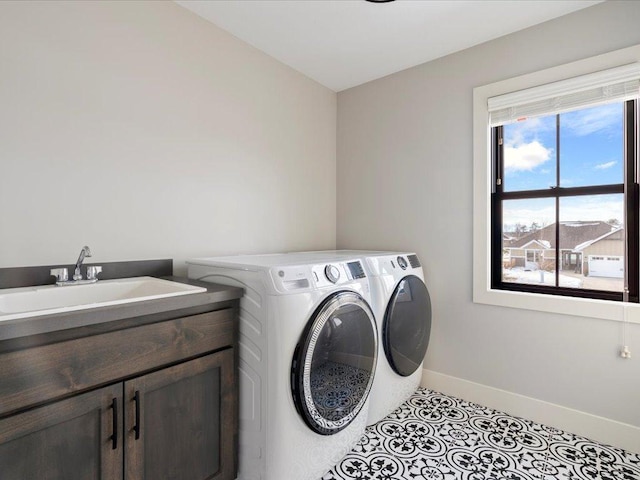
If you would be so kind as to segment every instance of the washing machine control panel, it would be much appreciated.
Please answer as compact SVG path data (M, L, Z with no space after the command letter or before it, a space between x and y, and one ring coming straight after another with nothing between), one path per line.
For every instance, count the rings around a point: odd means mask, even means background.
M342 262L335 262L317 265L312 266L313 279L316 287L324 287L334 285L339 285L357 280L366 278L361 262L357 260Z
M357 281L367 281L361 262L358 260L343 262L335 262L311 265L300 265L276 267L271 269L270 274L272 280L277 290L281 292L298 292L315 288L320 288L334 286Z

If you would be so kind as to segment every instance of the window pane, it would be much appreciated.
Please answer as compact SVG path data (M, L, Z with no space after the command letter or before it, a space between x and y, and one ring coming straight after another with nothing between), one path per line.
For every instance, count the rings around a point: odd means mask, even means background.
M503 139L504 143L503 154L504 173L503 178L503 191L516 191L542 189L547 189L552 186L556 186L556 115L534 118L503 126Z
M625 250L623 216L623 194L570 197L560 199L560 280L559 285L563 287L601 290L622 292L625 260Z
M533 284L555 286L555 239L556 235L555 212L555 199L534 199L532 200L512 200L503 202L503 235L502 244L503 248L502 277L503 282Z
M618 184L623 182L624 163L623 156L623 126L624 110L622 102L594 107L566 113L560 115L560 165L561 175L560 186L565 187L570 187L594 185Z

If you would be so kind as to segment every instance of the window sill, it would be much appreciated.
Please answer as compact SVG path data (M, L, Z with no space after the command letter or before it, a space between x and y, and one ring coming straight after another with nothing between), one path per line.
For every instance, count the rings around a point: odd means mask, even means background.
M624 321L640 324L640 304L632 304L606 300L600 300L530 293L488 289L474 289L473 301L477 303L496 306L532 310L542 312L593 318L612 321Z

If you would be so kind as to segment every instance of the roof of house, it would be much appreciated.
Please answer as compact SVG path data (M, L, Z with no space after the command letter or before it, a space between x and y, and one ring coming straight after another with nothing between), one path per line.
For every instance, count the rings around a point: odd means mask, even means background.
M581 251L594 244L600 241L608 238L624 230L622 227L619 227L599 237L592 240L587 241L576 246L574 248L575 251ZM614 240L622 239L622 237L618 238L611 238Z
M522 245L522 248L537 249L548 249L550 248L550 244L548 241L544 240L540 240L532 239L524 245Z
M620 229L603 221L568 221L559 223L560 245L561 249L573 249L589 241L593 241ZM517 248L522 248L533 240L550 245L546 248L555 248L556 244L556 222L537 230L529 233L517 239L504 242L504 247Z

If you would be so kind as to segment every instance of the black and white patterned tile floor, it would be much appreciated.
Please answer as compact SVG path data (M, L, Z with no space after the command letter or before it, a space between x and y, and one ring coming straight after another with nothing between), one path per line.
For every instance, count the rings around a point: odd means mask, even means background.
M593 442L585 438L439 393L420 388L408 401L383 420L367 429L362 439L344 459L324 476L322 480L556 480L640 480L640 455Z

